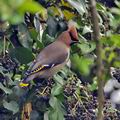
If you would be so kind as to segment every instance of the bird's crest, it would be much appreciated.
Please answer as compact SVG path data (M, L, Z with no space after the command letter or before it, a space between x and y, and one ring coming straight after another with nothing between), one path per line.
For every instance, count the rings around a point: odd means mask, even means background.
M74 39L76 41L78 41L78 35L77 28L76 30L77 24L75 22L71 21L69 21L68 24L68 31Z

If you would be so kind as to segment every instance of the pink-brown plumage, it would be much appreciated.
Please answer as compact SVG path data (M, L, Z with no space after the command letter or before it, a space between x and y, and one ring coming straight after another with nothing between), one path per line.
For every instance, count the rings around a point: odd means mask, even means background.
M73 26L71 26L67 28L69 29L61 33L55 41L56 42L54 42L50 44L46 47L40 52L31 66L27 72L27 76L26 74L24 78L23 79L21 84L20 82L20 86L27 84L30 80L32 80L37 77L42 78L47 78L51 77L62 68L63 68L66 63L68 62L69 58L70 50L70 46L74 43L78 42L78 36L76 28Z

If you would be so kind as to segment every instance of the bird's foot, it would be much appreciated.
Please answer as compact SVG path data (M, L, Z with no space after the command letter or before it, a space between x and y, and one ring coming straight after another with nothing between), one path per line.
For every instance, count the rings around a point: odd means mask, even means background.
M48 86L47 86L41 91L43 92L38 91L38 93L40 96L44 96L45 93L48 88Z

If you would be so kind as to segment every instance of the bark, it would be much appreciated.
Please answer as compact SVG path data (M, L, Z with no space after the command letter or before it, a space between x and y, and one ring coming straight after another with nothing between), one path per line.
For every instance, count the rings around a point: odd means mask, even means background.
M32 111L32 104L30 103L25 103L25 105L23 107L22 113L21 120L30 120L30 115Z
M103 67L101 53L102 49L102 45L100 41L100 31L98 18L98 14L96 8L96 1L94 0L90 0L90 6L91 14L91 18L93 25L93 31L94 39L96 42L96 49L97 61L96 59L97 65L97 71L98 87L98 111L97 120L103 120L103 109L104 101L103 86Z

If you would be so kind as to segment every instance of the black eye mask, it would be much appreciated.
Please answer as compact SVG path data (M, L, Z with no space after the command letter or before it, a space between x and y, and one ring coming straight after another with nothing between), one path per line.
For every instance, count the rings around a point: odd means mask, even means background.
M115 73L114 75L113 73L113 77L117 79L115 80L119 80L117 81L120 82L120 73L118 74L119 73Z
M72 32L69 32L71 39L74 43L74 41L77 42L79 40L75 38L74 38L72 34L70 33Z
M120 83L120 69L116 69L114 70L116 71L112 72L112 76Z
M71 36L71 41L70 46L74 45L72 44L79 43L80 44L79 40L73 37L74 36L70 33L72 32L69 32L70 38Z

